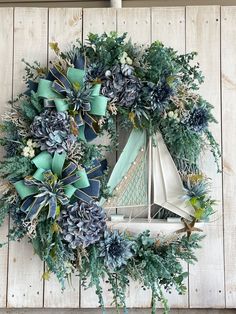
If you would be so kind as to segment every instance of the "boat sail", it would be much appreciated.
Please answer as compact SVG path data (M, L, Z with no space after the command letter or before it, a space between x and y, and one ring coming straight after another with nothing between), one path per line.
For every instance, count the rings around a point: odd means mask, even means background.
M152 206L157 204L159 208L163 208L183 218L190 220L194 213L193 207L185 201L184 195L185 195L183 184L180 176L172 158L159 131L147 141L147 136L145 131L133 129L125 146L111 174L108 184L112 196L106 200L101 198L100 204L109 210L116 208L118 212L121 208L126 211L126 216L129 216L129 208L144 209L147 213L146 217L150 223L154 221L152 214Z

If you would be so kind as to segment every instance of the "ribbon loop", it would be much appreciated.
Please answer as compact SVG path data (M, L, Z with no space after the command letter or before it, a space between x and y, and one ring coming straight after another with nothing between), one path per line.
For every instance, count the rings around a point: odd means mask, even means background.
M70 95L77 94L81 89L85 87L85 71L81 69L69 67L65 76L55 65L50 69L48 79L40 79L37 92L38 96L44 99L44 106L47 108L51 108L55 107L57 111L65 111L69 110L69 102L66 96ZM75 118L79 131L79 138L87 141L91 141L97 137L97 133L94 127L97 123L96 119L92 118L91 115L98 116L104 116L106 113L108 98L100 95L101 85L96 83L93 86L89 85L85 88L90 88L91 92L89 97L90 109L87 113L81 110L80 109Z
M28 213L27 218L32 219L36 218L42 208L48 205L48 218L55 218L56 213L57 203L64 205L67 204L72 196L85 202L89 203L94 199L99 197L101 183L97 178L103 174L105 169L103 160L101 163L97 160L94 161L93 166L89 169L78 169L77 165L71 161L65 166L66 157L66 153L56 153L52 156L48 152L44 151L32 159L32 163L38 168L32 177L27 177L23 180L13 183L16 189L23 202L21 206L21 210Z

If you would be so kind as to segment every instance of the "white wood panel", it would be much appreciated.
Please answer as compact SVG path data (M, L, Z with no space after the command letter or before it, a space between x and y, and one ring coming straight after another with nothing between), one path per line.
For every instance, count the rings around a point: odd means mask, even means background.
M203 169L212 180L213 197L219 201L216 207L217 212L210 223L205 227L206 239L202 242L203 248L197 253L198 261L195 266L190 266L190 276L189 280L190 298L190 307L225 307L224 274L223 239L222 212L222 174L216 172L216 168L214 165L213 158L209 152L205 152L202 163ZM220 7L216 6L205 6L203 7L187 7L186 12L186 46L187 52L194 51L198 52L197 62L199 60L201 69L205 77L205 82L200 90L200 94L208 100L214 107L214 114L219 123L211 127L217 141L221 144L221 114L220 91Z
M82 40L82 9L78 8L49 8L49 30L48 39L49 43L52 42L56 42L59 44L59 48L63 51L69 49L72 43L74 43L77 39ZM49 47L49 61L54 59L55 55L53 51Z
M0 70L0 80L2 83L2 89L0 95L0 114L7 110L7 103L12 97L12 73L13 51L13 8L2 8L0 11L0 42L5 44L0 44ZM0 307L6 307L7 285L7 273L8 251L8 247L7 244L4 248L0 248ZM6 236L8 232L8 219L6 219L4 223L0 228L0 243L8 242ZM1 157L2 155L2 149L1 151Z
M105 32L109 33L111 31L116 31L116 10L111 8L104 8L100 9L83 9L83 40L85 43L88 33L96 33L101 34ZM94 288L86 289L86 290L81 286L81 308L98 308L98 299ZM104 299L104 303L106 307L111 307L112 297L111 293L108 290L109 286L104 280L102 284L104 294L103 292ZM110 165L112 166L115 162L115 154L107 156ZM102 139L96 139L95 141L98 143L102 140L103 143L107 143L107 137L104 136Z
M32 246L24 239L21 243L15 242L10 243L9 248L9 262L8 285L8 307L41 307L43 304L43 282L41 278L43 271L43 264L38 257L33 252ZM13 91L15 96L23 91L25 87L21 78L24 74L24 66L20 60L23 58L30 62L37 60L44 64L47 62L47 9L25 8L15 8L14 33L14 62L13 85Z
M63 51L69 49L71 43L75 43L76 39L82 40L82 10L78 8L76 9L54 8L49 10L49 28L48 39L49 43L52 42L58 42L59 48ZM45 281L44 290L44 307L49 308L78 308L80 303L79 296L79 286L80 284L79 277L75 275L72 276L72 281L70 284L66 283L66 288L62 293L61 287L56 278L52 276L49 281ZM54 52L49 48L49 61L54 60L55 56Z
M185 7L160 7L158 8L152 8L152 42L156 40L163 42L166 46L171 47L175 49L180 53L185 53Z
M226 307L232 308L236 308L236 271L235 267L236 263L236 203L235 197L236 191L236 173L235 156L236 134L236 126L235 128L236 114L235 102L236 96L236 64L235 60L236 52L236 7L222 7L221 19L221 36L222 40L221 44L222 56L222 112L223 144L223 161L224 203L224 227L225 259L225 277L226 299Z
M158 8L152 8L152 42L156 40L162 41L164 45L169 46L175 49L180 53L185 53L185 7L162 7ZM169 301L171 308L184 308L188 307L188 281L186 278L185 283L187 288L187 292L183 295L179 295L174 289L170 295L169 293L165 294ZM183 265L184 271L188 271L188 266L185 262ZM178 230L178 227L172 230ZM171 225L167 227L171 229ZM178 34L178 36L175 35Z
M116 10L112 8L103 8L99 9L98 8L94 9L84 9L83 12L83 40L86 40L87 35L90 33L94 33L101 34L105 32L110 33L108 32L115 31L116 31Z
M151 41L150 22L151 24L150 17L151 12L149 8L124 8L122 9L117 9L117 30L119 34L124 34L122 33L128 32L127 39L131 38L132 42L146 45L150 44Z

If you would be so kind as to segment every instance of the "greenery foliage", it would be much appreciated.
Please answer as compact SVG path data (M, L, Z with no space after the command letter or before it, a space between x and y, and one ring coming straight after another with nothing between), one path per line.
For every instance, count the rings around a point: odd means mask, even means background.
M168 303L162 292L171 292L174 288L181 294L185 292L184 279L188 274L183 270L181 262L192 263L196 261L195 250L199 248L203 237L186 229L187 235L175 233L170 236L158 235L153 238L147 230L136 236L128 233L120 233L116 230L109 230L105 222L105 212L99 205L100 198L109 196L108 182L109 171L104 160L104 152L115 151L118 145L118 134L117 125L125 129L139 128L152 137L157 131L161 133L183 181L185 192L185 200L191 204L195 211L192 223L202 220L208 220L213 211L215 202L210 195L210 180L202 173L199 163L199 157L204 149L210 149L217 163L220 154L219 147L208 126L216 122L212 112L212 106L197 93L199 86L204 80L198 64L192 62L196 54L178 55L174 49L165 47L160 41L153 42L149 47L139 46L126 40L126 34L119 36L113 32L109 34L90 34L85 44L78 42L68 51L61 52L56 42L50 44L57 57L49 70L43 67L37 62L30 64L24 61L26 66L25 81L28 89L11 104L11 111L4 116L1 126L2 135L0 143L5 149L5 158L0 163L0 177L5 180L2 186L3 194L0 200L0 227L9 213L14 224L9 233L9 240L19 241L26 235L39 257L46 262L47 269L43 275L44 280L49 279L51 273L55 273L63 288L73 272L79 275L85 288L94 286L101 306L105 312L103 297L103 281L107 282L113 295L113 302L117 309L122 308L126 309L126 293L131 279L139 282L143 289L150 289L152 293L152 313L154 314L159 301L163 303L164 313L168 313ZM107 134L111 141L108 145L89 143L90 138ZM101 114L94 111L93 104L94 100L103 101L106 105L105 112ZM47 84L45 95L39 92L43 84ZM77 74L71 78L69 71Z

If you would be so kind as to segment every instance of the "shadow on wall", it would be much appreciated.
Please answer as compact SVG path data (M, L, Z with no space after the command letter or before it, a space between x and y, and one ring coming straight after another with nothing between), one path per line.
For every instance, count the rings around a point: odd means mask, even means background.
M92 309L0 309L0 314L81 314L79 313L88 314L101 314L101 310L100 309L96 309L90 310ZM173 309L172 311L171 309L171 314L231 314L236 313L236 309L232 309L228 310L229 309ZM147 314L151 311L148 309L130 309L128 314ZM115 309L108 309L106 314L114 314L116 313ZM162 314L163 312L161 309L156 312L156 314Z

